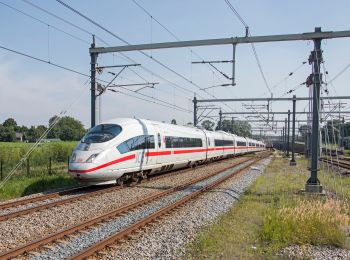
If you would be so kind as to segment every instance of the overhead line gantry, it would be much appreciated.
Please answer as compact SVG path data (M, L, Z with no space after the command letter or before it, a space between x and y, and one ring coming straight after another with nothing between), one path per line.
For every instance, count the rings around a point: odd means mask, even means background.
M292 41L306 41L310 40L314 42L314 49L311 53L309 63L313 65L313 72L309 77L313 86L313 97L312 101L313 105L312 130L313 131L311 144L312 156L310 171L311 175L305 186L307 191L312 192L319 192L323 190L317 177L318 154L319 146L319 121L320 101L320 88L322 83L321 79L320 66L322 60L321 43L323 39L350 37L350 31L334 31L322 32L319 27L313 32L294 34L273 35L263 36L253 36L247 35L244 37L237 37L214 39L170 42L120 46L112 47L96 47L94 42L89 50L91 58L91 116L92 120L91 125L95 126L95 110L96 60L98 55L104 53L119 52L138 51L173 48L194 47L220 45L232 45L234 50L234 56L236 51L236 45L239 44L275 42ZM235 68L233 63L233 71L232 78L235 78ZM194 118L196 124L196 111L194 111ZM193 103L197 104L196 98Z

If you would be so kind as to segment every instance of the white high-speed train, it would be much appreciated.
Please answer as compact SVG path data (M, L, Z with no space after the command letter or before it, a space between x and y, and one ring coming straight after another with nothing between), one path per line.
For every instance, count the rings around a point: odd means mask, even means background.
M144 178L152 174L197 165L202 163L236 155L258 151L265 150L265 144L259 141L234 135L221 131L216 132L203 130L198 128L174 125L141 119L117 118L98 125L89 130L73 152L69 165L69 174L81 183L94 184L121 183L131 178L135 179Z

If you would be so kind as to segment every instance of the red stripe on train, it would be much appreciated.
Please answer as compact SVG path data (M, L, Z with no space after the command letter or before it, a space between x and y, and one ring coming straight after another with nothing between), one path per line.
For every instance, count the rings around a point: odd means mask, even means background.
M86 173L98 170L109 166L129 160L133 159L137 156L135 154L131 154L133 155L126 156L112 161L98 166L90 169L82 170L69 170L69 172L76 173ZM251 148L249 147L242 146L240 147L223 147L219 148L197 149L179 150L175 150L174 149L173 154L183 154L201 152L211 151L228 150L242 149ZM158 152L147 152L146 151L145 156L149 157L156 156L171 155L173 151L160 151Z
M161 151L159 152L146 152L145 155L146 156L150 157L153 156L170 155L171 155L171 151Z
M112 161L98 166L90 169L82 170L69 170L69 172L78 173L86 173L98 170L102 168L104 168L114 164L120 163L125 161L130 160L135 158L135 154L131 154L133 155L126 156Z

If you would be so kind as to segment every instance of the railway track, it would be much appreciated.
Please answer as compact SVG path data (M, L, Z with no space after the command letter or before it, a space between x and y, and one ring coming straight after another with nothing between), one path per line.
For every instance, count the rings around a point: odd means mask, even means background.
M83 187L78 187L61 191L43 195L31 198L0 204L0 208L1 212L7 211L7 213L0 214L0 221L5 221L10 219L46 209L48 209L73 202L90 198L96 196L111 192L114 192L121 189L123 186L109 186L102 188L103 189L90 186L85 186ZM189 168L181 170L176 170L172 172L162 173L152 176L144 181L155 180L160 178L164 178L173 175L177 175L182 174L193 169ZM75 195L70 197L60 199L60 197L67 195ZM211 163L214 164L218 164L223 163L224 160ZM203 165L197 166L197 168L201 168L206 166L205 164ZM20 206L21 208L16 211L16 207ZM131 183L131 185L135 185L135 183ZM78 194L79 192L83 192L82 194ZM35 203L38 205L31 205Z
M97 251L102 249L107 245L126 237L127 236L163 215L196 197L202 193L216 186L235 175L243 171L261 159L266 158L266 154L260 154L258 158L246 158L242 162L238 162L207 176L198 178L181 185L167 189L160 193L145 198L141 200L111 211L107 213L70 227L12 250L0 255L1 259L13 257L20 255L26 252L30 252L50 243L61 243L66 245L70 242L60 240L68 236L73 240L82 235L86 235L93 231L91 229L96 229L96 225L101 226L107 224L117 218L122 218L131 214L135 214L139 211L152 204L156 203L176 194L186 191L184 195L154 212L135 220L134 222L118 231L90 246L73 257L75 259L81 259L93 254ZM228 169L240 167L233 172ZM47 246L47 248L54 248L54 246ZM210 181L205 184L202 183ZM228 174L226 171L230 171ZM65 258L68 256L62 256Z
M324 157L321 157L319 160L326 163L333 165L333 166L342 168L348 170L350 170L350 161L346 159L342 159L332 158L332 159Z

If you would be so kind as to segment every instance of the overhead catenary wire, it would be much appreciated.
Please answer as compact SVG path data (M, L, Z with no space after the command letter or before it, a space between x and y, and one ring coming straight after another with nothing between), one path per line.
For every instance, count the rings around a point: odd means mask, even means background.
M58 68L71 72L85 77L89 77L90 79L90 75L80 72L76 70L59 64L53 63L48 60L46 60L36 57L32 55L27 54L23 52L18 51L13 49L8 48L4 46L0 45L0 48L10 52L15 53L19 55L24 56L31 59L44 63L45 63Z
M61 29L58 27L54 25L48 23L23 11L8 4L1 1L0 0L0 4L1 4L13 10L14 11L32 19L42 24L52 28L72 38L84 43L89 44L90 44L89 42L66 31Z
M4 46L0 45L0 49L4 49L4 50L12 52L26 57L43 63L48 64L55 67L71 72L82 76L90 78L90 75L83 73L67 67L45 60L42 59L19 51L8 48ZM97 81L102 81L100 82L109 83L106 81L101 79L97 79ZM168 102L164 101L162 102L169 104ZM142 94L137 92L135 92L140 95ZM154 97L150 97L148 98L152 98ZM172 106L174 106L173 104Z
M96 26L103 30L124 43L128 45L130 45L130 43L114 33L109 30L93 20L80 12L64 2L60 0L55 0L59 3L73 12L82 17ZM185 76L166 65L153 57L152 57L145 52L143 51L139 51L140 53L149 58L161 66L165 68L184 80L194 86L200 90L202 90L202 88L197 84L192 81ZM214 98L216 98L215 96L205 90L203 90L206 94ZM231 109L232 109L230 106L224 103L225 106Z
M89 42L63 30L57 27L31 15L8 4L4 3L0 1L0 5L1 4L15 11L32 19L38 22L47 26L48 28L48 35L49 33L49 29L50 27L67 35L71 37L87 44L90 45L90 43ZM134 70L130 68L129 69L139 77L147 82L147 80ZM25 2L33 5L43 11L47 12L45 9L41 8L38 6L33 4L28 1L25 1ZM48 57L50 57L50 46L49 37L48 40ZM72 24L66 20L62 20L72 25L75 25L73 24ZM55 17L59 19L61 19L61 18L55 15ZM81 30L85 30L80 27L76 27L79 28ZM49 58L47 62L51 63ZM50 12L48 12L49 14L54 15ZM89 33L88 31L85 32Z
M251 45L253 52L255 58L261 75L263 79L264 83L266 87L272 95L272 91L271 88L268 83L265 75L259 58L255 47L254 43L251 43ZM226 3L230 9L240 21L243 25L245 28L246 32L246 36L251 36L251 35L248 24L245 21L235 8L233 6L230 2L229 0L225 0Z
M49 11L27 0L21 0L24 2L41 11L52 16L61 21L85 33L91 36L93 35L101 42L107 46L110 46L110 44L106 42L106 41L96 34L81 27ZM153 75L174 86L184 93L190 93L192 94L193 92L165 78L158 74L143 66L140 67L150 74ZM123 53L120 55L129 61L136 63L137 63L135 60L129 57ZM131 72L132 70L135 74L135 71L131 69Z
M255 59L257 63L260 73L263 79L265 85L269 92L272 94L272 92L271 88L268 83L265 75L259 58L257 52L253 43L251 43L251 45ZM251 36L248 24L245 21L242 17L230 2L229 0L225 0L226 3L230 9L240 21L243 25L245 28L246 37L247 36ZM255 110L258 114L260 117L259 111ZM268 122L267 125L269 125ZM273 127L271 126L270 126L271 128Z
M56 1L64 6L78 15L82 17L101 29L118 39L124 43L128 45L130 45L130 43L114 33L109 30L93 20L72 7L64 2L60 0L56 0ZM149 58L161 66L165 68L184 80L194 86L200 90L202 90L202 88L197 84L192 81L185 76L166 65L155 58L149 55L145 52L143 51L139 51L140 53ZM216 98L216 97L207 91L203 90L206 94L214 98ZM232 109L230 106L224 103L224 105L231 109Z
M136 0L132 0L135 5L137 6L145 13L154 21L167 32L176 40L181 42L181 38L180 38L176 35L162 23L153 15L145 8L138 2ZM193 54L198 58L202 60L205 60L200 55L191 48L188 48L191 54L191 62L192 60L192 54ZM208 64L206 64L208 69L212 71L213 72L215 72L212 68L210 68ZM223 83L220 79L216 73L214 73L215 77L221 81L221 83ZM191 69L192 71L192 67L191 65ZM191 74L192 76L192 72L191 70Z

